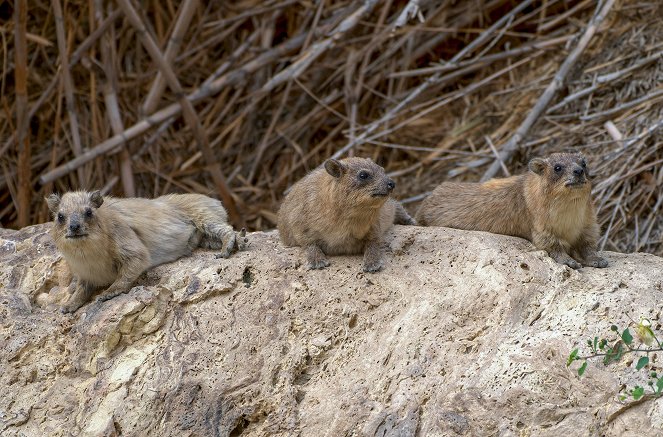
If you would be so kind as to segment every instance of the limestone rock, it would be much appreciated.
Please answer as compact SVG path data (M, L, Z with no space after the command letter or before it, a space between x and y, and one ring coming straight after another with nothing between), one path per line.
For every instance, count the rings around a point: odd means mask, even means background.
M259 436L462 436L663 435L663 399L624 406L615 399L621 385L645 384L629 358L607 367L593 361L582 379L564 365L571 348L584 345L586 338L609 335L612 323L624 326L644 315L660 330L663 295L663 259L651 255L606 253L610 268L575 271L557 264L522 239L441 228L396 227L391 237L384 271L374 274L361 273L361 257L331 257L331 268L308 272L299 249L281 247L275 232L251 234L250 250L219 260L212 251L199 250L193 256L147 271L132 290L107 302L87 304L71 316L58 312L70 275L42 225L16 231L0 230L0 435L37 436L221 436L236 435ZM650 357L660 374L660 358Z

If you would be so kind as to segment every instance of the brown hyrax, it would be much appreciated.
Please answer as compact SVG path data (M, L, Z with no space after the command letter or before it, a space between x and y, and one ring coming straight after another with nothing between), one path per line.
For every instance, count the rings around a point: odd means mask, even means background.
M70 288L72 294L61 310L71 313L87 302L95 291L103 287L107 287L97 299L103 301L128 291L136 279L147 269L189 255L198 247L222 250L221 256L228 257L236 247L243 248L245 231L240 234L240 242L227 220L227 214L220 201L200 194L170 194L155 199L102 197L99 191L90 192L79 191L66 193L61 197L53 193L46 200L55 219L50 234L74 275Z
M347 158L342 160L328 159L322 168L316 169L295 184L285 198L278 212L278 228L281 240L287 246L300 246L305 249L309 268L318 269L330 266L325 255L364 254L363 271L378 272L383 266L383 237L394 223L412 225L414 221L400 204L389 197L396 184L385 173L384 169L367 158Z
M423 202L416 215L417 220L421 225L440 226L469 230L477 230L520 237L530 240L538 248L546 251L556 261L575 269L583 265L602 268L608 265L607 261L596 253L599 233L595 209L591 197L591 186L586 160L580 153L555 153L545 158L534 158L529 163L529 173L501 179L493 179L484 183L442 183Z

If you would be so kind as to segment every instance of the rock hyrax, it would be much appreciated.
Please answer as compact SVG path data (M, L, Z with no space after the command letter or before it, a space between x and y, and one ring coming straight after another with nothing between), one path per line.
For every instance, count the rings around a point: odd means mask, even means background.
M385 173L384 169L367 158L347 158L342 160L328 159L322 168L316 169L295 184L285 198L278 213L278 228L281 240L287 246L300 246L305 249L309 268L318 269L330 266L325 255L364 254L363 271L378 272L383 266L383 237L394 223L413 225L414 221L400 204L389 197L396 184Z
M227 214L220 201L198 194L170 194L155 199L102 197L99 191L90 192L79 191L66 193L61 197L53 193L46 200L54 218L51 235L74 275L70 290L72 294L63 308L63 312L73 312L89 300L93 292L102 287L108 287L97 299L106 300L129 290L134 281L147 269L189 255L198 247L222 250L221 256L228 257L237 245L243 245L244 233L239 244L235 233L227 221Z
M534 158L529 163L529 173L501 179L495 179L482 183L442 183L423 202L416 215L417 220L421 225L442 226L460 229L484 231L521 237L530 240L538 248L546 251L556 261L576 269L583 265L602 268L607 266L608 262L597 254L597 243L599 232L595 210L591 197L591 186L586 160L580 153L555 153L545 158Z

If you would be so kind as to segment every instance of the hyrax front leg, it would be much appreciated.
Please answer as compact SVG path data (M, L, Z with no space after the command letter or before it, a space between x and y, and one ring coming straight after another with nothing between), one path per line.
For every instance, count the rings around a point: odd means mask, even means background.
M396 206L395 213L394 224L405 225L414 225L418 224L416 222L409 214L405 209L400 202L395 202Z
M608 267L608 261L600 256L598 254L596 249L597 245L598 227L597 225L595 228L591 227L584 230L579 240L574 244L573 249L583 264L590 267L603 268Z
M373 273L379 271L383 268L384 264L383 257L383 245L381 239L372 239L367 242L365 247L363 265L363 271Z
M554 235L548 232L539 232L535 231L533 234L533 242L536 247L547 252L552 259L561 264L564 264L574 269L578 269L581 268L581 264L571 257L566 251L561 241Z
M329 266L331 264L327 259L325 254L320 247L316 244L311 244L305 248L306 256L308 264L307 267L310 269L321 269Z
M66 303L62 306L61 311L63 313L72 313L89 301L94 291L94 287L84 283L76 278L73 278L68 288L68 292L71 293L69 298Z
M97 299L97 302L101 302L106 301L124 293L128 292L132 285L138 278L149 266L149 256L137 256L132 259L125 260L125 264L119 270L117 279L105 290L101 292Z

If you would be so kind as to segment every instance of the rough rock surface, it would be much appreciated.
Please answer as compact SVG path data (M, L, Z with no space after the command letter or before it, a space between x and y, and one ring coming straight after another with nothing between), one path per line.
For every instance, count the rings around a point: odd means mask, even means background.
M615 399L621 385L643 383L631 359L608 367L593 362L582 379L564 365L569 351L589 337L609 334L612 322L623 326L646 315L660 329L663 294L663 259L652 255L606 253L610 268L574 271L555 263L524 240L475 232L464 232L441 228L398 227L391 235L385 270L377 274L361 273L361 257L333 257L330 269L307 272L299 250L282 248L275 233L252 233L250 249L224 261L209 250L147 272L130 292L103 303L90 303L71 316L62 314L54 306L61 298L69 275L42 225L16 231L0 230L0 434L35 436L91 435L156 436L298 435L307 436L490 436L663 435L663 399L624 406Z

